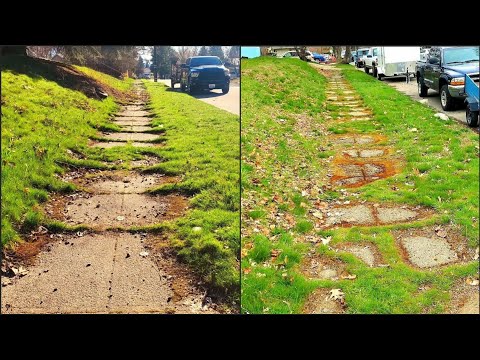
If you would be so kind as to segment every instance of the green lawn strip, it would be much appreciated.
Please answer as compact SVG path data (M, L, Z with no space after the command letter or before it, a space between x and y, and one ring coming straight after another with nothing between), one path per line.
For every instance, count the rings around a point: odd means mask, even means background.
M457 264L430 271L423 271L410 267L401 258L390 230L422 227L434 224L446 224L451 220L462 225L471 245L478 245L478 222L470 221L466 230L462 222L478 214L478 161L476 144L478 140L471 132L452 122L444 123L434 119L432 111L404 97L386 85L372 79L369 90L361 92L364 75L354 70L347 73L347 78L364 99L367 106L373 110L374 121L356 121L341 123L328 122L327 129L334 133L381 133L388 137L387 142L377 145L394 147L393 156L404 157L401 173L391 178L375 182L354 190L360 194L359 200L428 206L435 209L436 213L433 217L408 224L398 224L381 227L340 229L321 232L316 236L333 236L330 245L336 246L345 241L375 244L388 267L371 268L351 254L341 251L336 252L321 244L316 250L324 256L343 261L348 272L357 276L356 280L309 280L300 274L298 265L311 247L308 243L297 243L304 231L308 234L315 234L303 220L302 215L310 206L307 199L301 199L301 185L295 192L293 183L286 183L276 186L275 177L289 171L286 167L299 162L305 149L296 147L280 161L276 157L277 147L270 148L263 143L277 143L287 135L267 121L280 111L270 101L278 90L280 74L285 77L281 83L292 81L298 88L316 76L302 76L300 61L295 71L286 70L290 64L279 59L262 59L242 61L242 199L259 199L243 213L245 231L253 234L242 239L242 311L250 313L300 313L308 296L316 288L341 288L345 293L348 313L440 313L446 311L452 287L455 281L478 272L478 262ZM273 211L293 214L298 224L289 230L269 224L268 214ZM379 109L369 100L370 96L380 97L384 90L390 102ZM334 201L341 195L336 189L319 195L319 200ZM448 154L453 153L459 157L441 156L444 146L441 139L450 138ZM319 134L317 147L326 148L332 140L328 138ZM325 169L317 168L314 161L303 171L308 175ZM293 260L284 263L273 255L280 250ZM284 202L272 208L271 196ZM463 170L462 176L447 170L455 167ZM323 94L324 86L317 85L316 93ZM460 178L463 185L454 185ZM408 132L414 126L418 132ZM254 226L260 233L251 232ZM349 76L359 78L356 83ZM329 149L317 152L330 153ZM288 113L281 116L288 120ZM448 176L447 187L443 183Z
M150 105L153 113L152 124L156 126L161 125L165 132L165 145L154 151L163 159L158 164L147 168L145 172L157 172L169 175L182 175L182 181L174 185L167 184L152 190L152 193L165 193L176 191L192 196L190 201L191 209L185 216L174 221L170 233L178 253L211 287L228 291L232 298L238 300L239 294L239 262L238 255L240 250L239 213L240 192L239 187L239 117L193 98L186 94L175 92L159 83L144 82L150 97Z
M67 154L67 150L77 150L88 155L87 142L98 133L96 129L107 125L110 117L119 108L111 97L101 101L88 98L81 92L72 90L62 85L61 80L52 81L52 66L29 58L3 57L1 63L2 122L1 126L2 138L1 150L2 158L2 244L12 244L20 239L19 233L29 231L45 221L38 208L39 204L47 200L50 192L69 192L73 190L72 186L59 180L56 175L64 172L66 164L76 164L82 167L82 162L93 167L101 167L101 163L74 159Z

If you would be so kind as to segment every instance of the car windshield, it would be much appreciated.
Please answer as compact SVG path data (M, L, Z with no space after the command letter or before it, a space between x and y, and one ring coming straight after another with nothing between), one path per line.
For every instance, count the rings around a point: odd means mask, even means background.
M469 47L467 48L453 48L445 49L444 54L444 60L445 64L462 63L472 61L479 61L479 47Z
M215 56L211 57L200 57L192 58L190 64L191 67L207 65L222 65L222 64L221 60L217 57L213 57Z

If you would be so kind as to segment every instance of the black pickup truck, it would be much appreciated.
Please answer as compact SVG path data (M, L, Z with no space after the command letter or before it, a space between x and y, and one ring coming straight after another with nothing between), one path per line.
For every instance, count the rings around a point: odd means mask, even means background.
M453 110L456 104L463 103L466 97L464 89L465 75L468 74L475 82L479 82L479 47L471 46L463 47L432 47L429 52L425 60L417 62L416 73L419 96L426 97L429 88L434 90L440 93L440 100L442 108L446 111Z
M227 69L219 58L215 56L195 56L187 59L185 64L178 66L174 63L172 66L171 86L173 89L176 83L180 83L181 89L182 91L186 91L191 94L195 93L196 91L216 89L221 89L224 94L229 93L230 75L229 70Z

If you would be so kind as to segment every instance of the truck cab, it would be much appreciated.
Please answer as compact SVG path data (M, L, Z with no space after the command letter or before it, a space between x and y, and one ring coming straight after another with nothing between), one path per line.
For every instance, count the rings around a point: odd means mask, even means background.
M218 56L195 56L187 59L185 63L179 66L175 65L173 66L172 71L171 86L174 87L176 83L180 83L181 90L192 94L198 91L217 89L221 89L224 94L229 93L230 73Z
M432 47L427 56L425 62L418 62L416 68L418 90L419 96L424 97L428 96L428 89L434 90L440 93L440 100L442 108L446 111L453 110L457 104L463 103L466 96L464 89L465 83L465 75L469 75L474 82L478 83L479 79L479 48L475 46L466 46L464 47Z
M378 63L378 54L379 48L377 47L373 47L375 48L371 48L364 59L364 69L367 74L372 70L373 76L377 78L377 74L376 70Z

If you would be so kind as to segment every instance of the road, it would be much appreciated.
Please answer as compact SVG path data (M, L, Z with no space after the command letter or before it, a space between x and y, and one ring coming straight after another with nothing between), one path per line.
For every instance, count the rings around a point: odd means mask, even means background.
M219 108L227 111L236 115L240 115L240 88L238 80L233 80L230 85L230 90L228 94L222 94L222 90L213 90L206 92L193 95L196 98ZM170 79L160 80L157 81L161 82L170 87ZM180 92L180 86L178 83L175 87L175 90Z
M392 78L386 79L384 78L383 82L412 98L412 99L425 104L439 112L443 113L461 123L466 124L465 113L465 105L453 111L444 111L441 106L440 102L440 98L438 92L430 89L428 91L428 96L425 98L421 98L418 94L417 83L415 78L411 79L410 83L406 83L405 78ZM362 68L358 68L356 69L363 72L365 70ZM478 126L474 131L479 132Z

